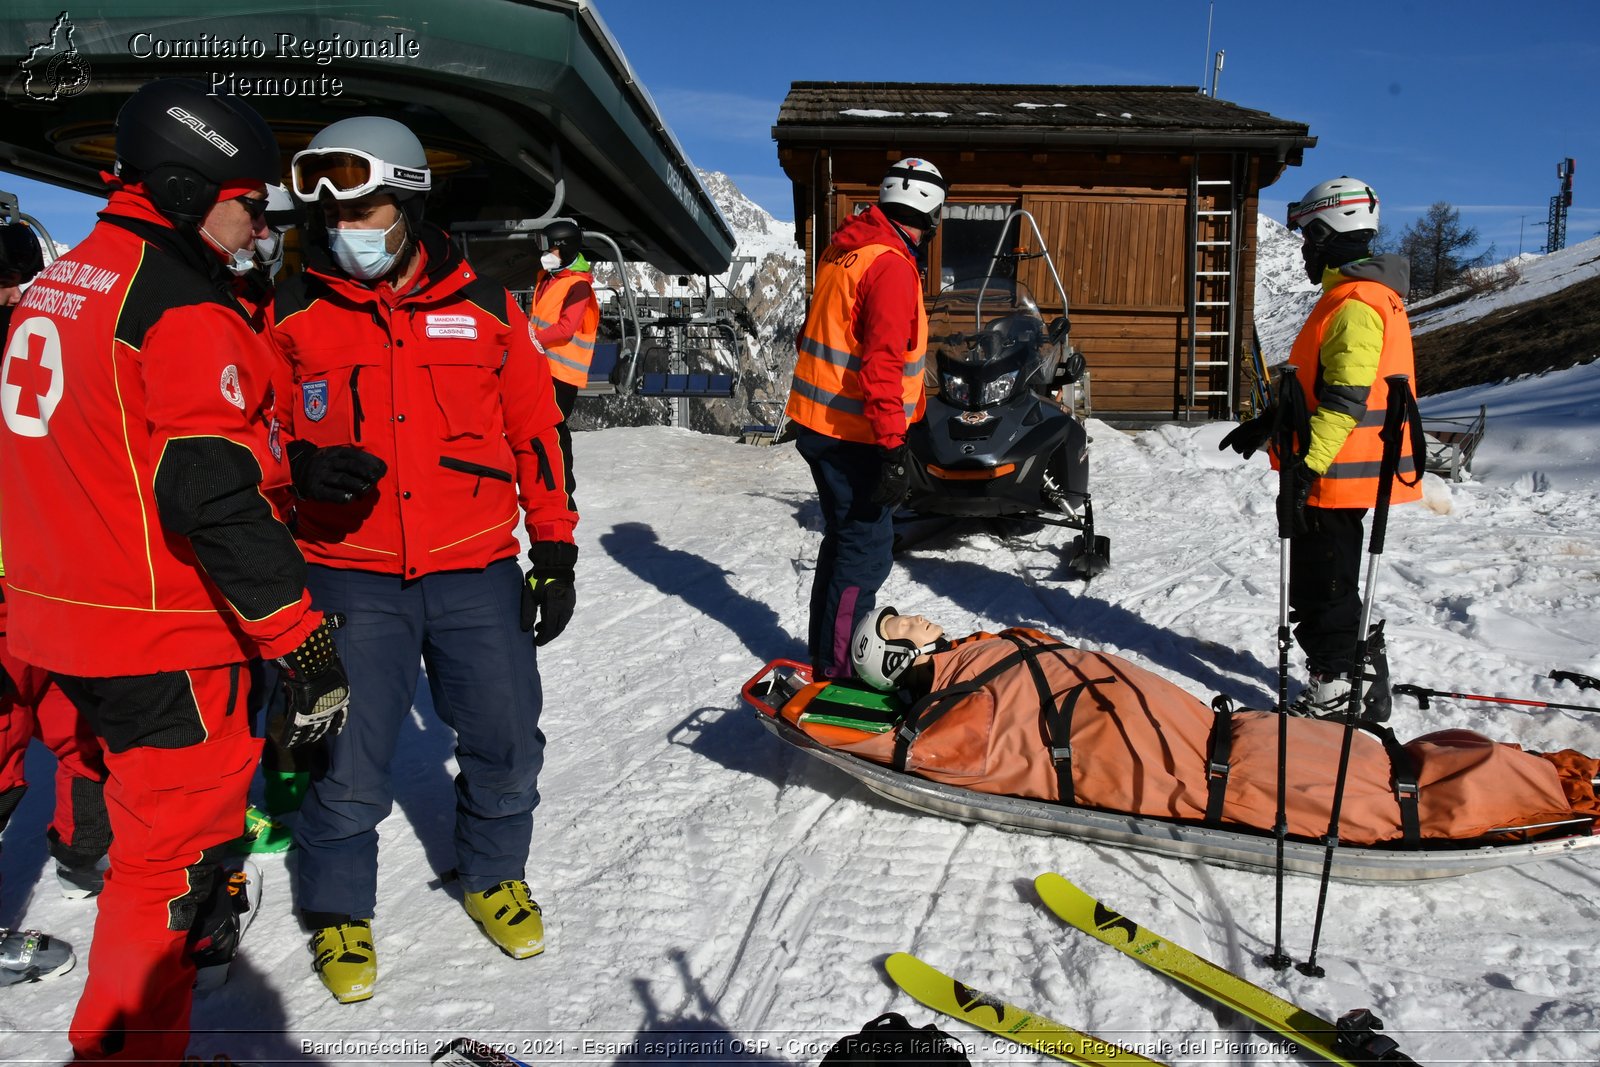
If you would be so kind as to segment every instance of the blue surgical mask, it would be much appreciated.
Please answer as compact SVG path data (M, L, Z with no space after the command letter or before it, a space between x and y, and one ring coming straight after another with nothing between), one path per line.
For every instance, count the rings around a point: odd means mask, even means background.
M242 276L255 267L254 244L252 243L249 251L239 250L229 250L201 226L199 231L215 250L228 257L224 265L233 275Z
M398 256L398 251L387 251L387 235L404 220L402 216L384 230L333 228L327 231L330 252L336 264L351 277L363 281L381 278L391 270Z

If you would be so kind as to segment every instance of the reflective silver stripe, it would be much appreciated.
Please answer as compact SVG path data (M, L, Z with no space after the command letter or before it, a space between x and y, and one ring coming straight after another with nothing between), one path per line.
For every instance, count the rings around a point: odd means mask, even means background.
M592 351L595 347L595 342L591 341L585 341L575 336L559 347L572 346Z
M1386 413L1384 409L1375 410L1367 408L1361 420L1357 424L1357 428L1376 428L1381 429L1385 421Z
M1381 460L1358 462L1334 462L1322 477L1337 480L1377 479L1381 473ZM1398 473L1409 476L1415 473L1416 465L1413 457L1409 455L1401 455Z
M862 401L848 398L826 390L797 376L794 381L793 391L806 399L841 413L858 416L864 416L864 406Z
M916 404L914 403L908 403L903 406L905 415L908 421L911 421L914 417L916 410Z
M554 325L554 323L543 319L535 315L530 316L533 324L537 329L546 329Z
M832 348L809 336L802 336L798 347L804 352L833 365L859 371L859 360L851 353Z
M587 374L588 368L586 364L578 362L562 354L557 349L546 350L547 357L553 361L580 373Z
M925 371L926 363L925 353L924 356L918 358L916 362L906 365L903 375L907 378L918 378L922 377Z

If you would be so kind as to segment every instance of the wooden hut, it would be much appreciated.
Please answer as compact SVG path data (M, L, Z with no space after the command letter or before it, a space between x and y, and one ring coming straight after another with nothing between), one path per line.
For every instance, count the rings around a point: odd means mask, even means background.
M908 155L933 161L951 183L945 218L927 253L926 297L959 278L984 274L1009 209L1021 207L1034 215L1067 290L1073 341L1088 359L1095 415L1119 424L1229 417L1246 393L1254 291L1258 194L1316 143L1307 126L1217 99L1191 87L794 82L772 129L781 165L793 183L797 241L807 254L808 287L817 255L836 226L874 196L887 165ZM1063 309L1041 258L1018 266L1048 318Z

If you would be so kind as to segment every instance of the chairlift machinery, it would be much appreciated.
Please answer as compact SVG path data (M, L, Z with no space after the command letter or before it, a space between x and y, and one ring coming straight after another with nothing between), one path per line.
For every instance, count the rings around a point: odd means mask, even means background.
M685 294L646 297L637 293L627 274L630 263L611 236L570 219L547 213L539 218L495 221L468 221L455 224L451 231L467 255L474 241L537 241L547 226L559 221L579 225L584 233L584 252L594 264L609 265L616 274L615 285L596 278L595 291L601 302L601 329L607 339L597 342L588 384L580 391L580 396L625 395L678 400L677 423L688 424L687 400L726 398L733 396L739 357L750 316L741 301L736 309L727 305L739 299L731 292L743 265L754 262L753 257L735 257L723 299L714 294L712 276L705 275L705 295ZM531 309L533 289L512 290L526 310ZM688 288L688 276L680 276L678 288Z

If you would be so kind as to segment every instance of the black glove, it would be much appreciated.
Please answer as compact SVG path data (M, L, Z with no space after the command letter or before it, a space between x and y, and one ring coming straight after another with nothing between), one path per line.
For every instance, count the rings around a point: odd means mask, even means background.
M288 451L292 485L295 493L303 499L329 503L348 503L370 491L386 472L387 468L383 460L355 446L316 446L304 441L297 440L289 443Z
M269 723L269 734L280 747L291 748L307 745L339 733L345 722L349 701L349 684L332 637L332 631L342 621L340 615L327 616L298 648L276 659L283 671L284 710Z
M1218 446L1219 450L1231 448L1244 458L1252 456L1272 434L1274 428L1275 414L1273 409L1269 408L1260 415L1240 424L1221 439Z
M908 445L902 444L893 448L878 446L881 462L878 481L870 497L871 503L882 506L896 507L905 497L909 488L910 474L910 457Z
M1281 493L1277 503L1280 530L1289 530L1292 537L1308 533L1309 526L1305 510L1308 498L1319 476L1302 462L1295 463L1292 469L1287 498Z
M540 541L533 544L528 555L533 567L523 584L521 608L521 628L524 632L533 631L535 646L542 646L553 640L565 629L575 611L576 597L574 585L577 548L575 544L551 541Z

